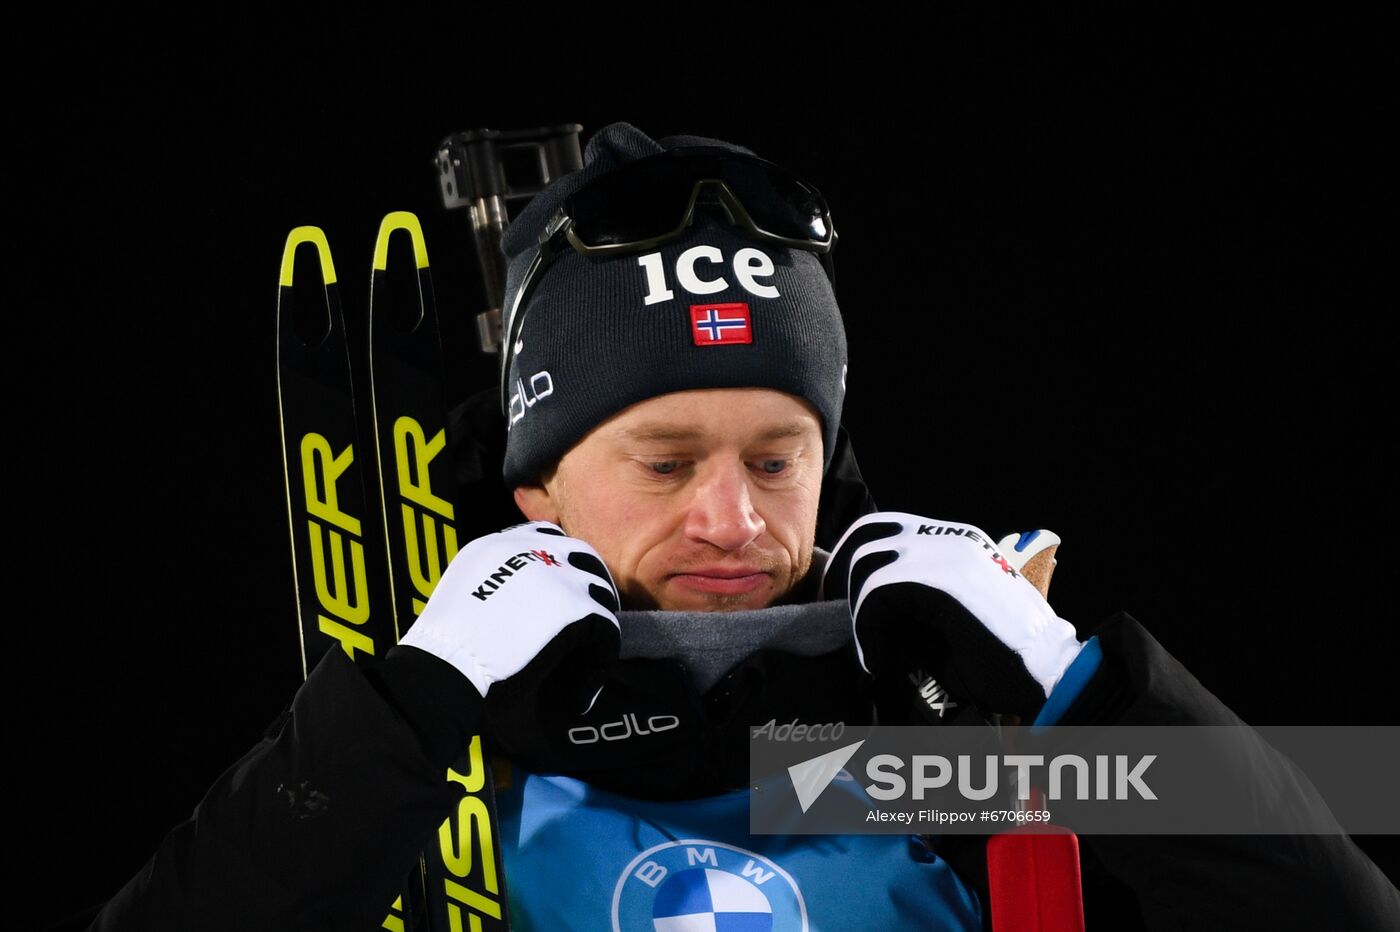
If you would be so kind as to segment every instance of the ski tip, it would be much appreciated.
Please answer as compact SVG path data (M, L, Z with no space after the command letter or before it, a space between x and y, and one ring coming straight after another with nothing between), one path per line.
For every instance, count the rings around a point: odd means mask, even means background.
M280 275L280 286L291 287L293 283L295 252L298 246L304 243L313 243L318 252L322 273L323 284L330 285L337 281L329 247L325 234L321 228L308 225L294 228L288 235L283 254Z
M394 211L385 215L381 222L376 242L373 261L373 270L384 271L387 267L387 254L390 235L395 231L400 229L407 230L412 240L416 265L419 270L429 266L425 241L419 220L414 213L407 211Z

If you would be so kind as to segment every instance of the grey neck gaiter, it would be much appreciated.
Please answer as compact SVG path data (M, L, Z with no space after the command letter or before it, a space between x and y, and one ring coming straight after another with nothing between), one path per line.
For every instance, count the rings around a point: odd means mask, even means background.
M702 695L733 667L760 649L772 649L801 656L818 656L841 648L853 639L852 625L848 603L843 599L736 612L620 611L621 658L676 659L686 665L698 694Z

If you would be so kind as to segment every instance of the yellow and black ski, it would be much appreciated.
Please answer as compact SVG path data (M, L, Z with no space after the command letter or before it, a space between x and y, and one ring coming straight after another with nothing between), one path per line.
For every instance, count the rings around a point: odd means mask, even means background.
M283 250L277 311L278 398L303 672L306 676L326 650L338 647L360 664L382 657L397 640L382 531L366 494L367 482L374 482L375 455L359 442L349 347L332 257L324 232L313 225L293 228ZM381 927L392 932L420 927L412 918L422 907L421 878L416 871L387 913ZM315 283L295 281L298 246L314 247L320 273Z
M375 440L373 453L358 441L360 422L355 403L357 368L353 366L329 247L319 227L297 227L284 247L278 305L278 391L304 675L331 646L338 646L359 663L382 657L415 620L458 546L458 529L465 527L451 455L440 336L423 234L414 214L399 211L384 218L375 248L371 287L369 387ZM492 773L479 736L445 776L463 784L467 795L440 828L438 848L425 853L381 925L390 932L495 932L509 928ZM498 244L508 222L507 204L525 202L557 178L582 166L577 123L516 132L477 130L448 137L439 147L438 168L446 208L467 208L490 309L477 320L483 351L497 352L506 266ZM316 289L294 281L298 246L312 244L321 269ZM416 281L390 261L389 235L402 229L409 238ZM523 178L507 178L507 156L533 167ZM380 494L375 508L365 494L372 485Z
M401 210L384 216L375 245L370 300L370 382L382 511L392 586L393 610L400 635L413 624L458 548L458 517L439 329L425 240L417 216ZM478 735L446 775L463 785L467 793L439 830L437 850L425 852L422 863L427 915L432 930L495 932L509 928L491 767ZM414 276L403 261L390 268L390 238L398 231L411 244Z
M356 662L381 657L396 641L382 540L373 535L375 515L366 496L366 470L374 468L373 454L358 443L349 351L332 258L325 234L317 227L303 226L290 231L284 250L278 301L278 394L304 676L328 648L338 646ZM297 248L304 244L315 247L321 279L317 287L298 286L294 279Z

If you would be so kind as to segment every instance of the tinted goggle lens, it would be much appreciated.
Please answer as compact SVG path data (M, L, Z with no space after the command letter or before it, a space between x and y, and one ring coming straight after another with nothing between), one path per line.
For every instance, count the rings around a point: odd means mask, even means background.
M818 192L794 176L766 163L745 163L737 163L722 178L760 227L773 234L791 239L825 242L831 237L825 201Z
M572 219L574 235L588 247L619 246L665 237L684 225L693 195L702 203L716 196L706 181L720 181L739 202L757 227L774 236L821 245L830 243L831 229L826 205L820 193L793 174L767 162L722 150L676 150L628 164L585 187L565 200L565 212Z

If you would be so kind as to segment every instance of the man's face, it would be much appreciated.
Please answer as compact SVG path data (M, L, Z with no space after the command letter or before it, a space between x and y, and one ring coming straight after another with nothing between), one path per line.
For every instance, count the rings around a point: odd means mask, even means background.
M760 608L776 603L804 577L811 565L823 460L822 428L814 408L799 398L770 389L691 389L634 404L596 427L568 451L542 485L517 488L515 498L527 518L557 522L570 535L594 545L611 571L626 607L724 611Z

